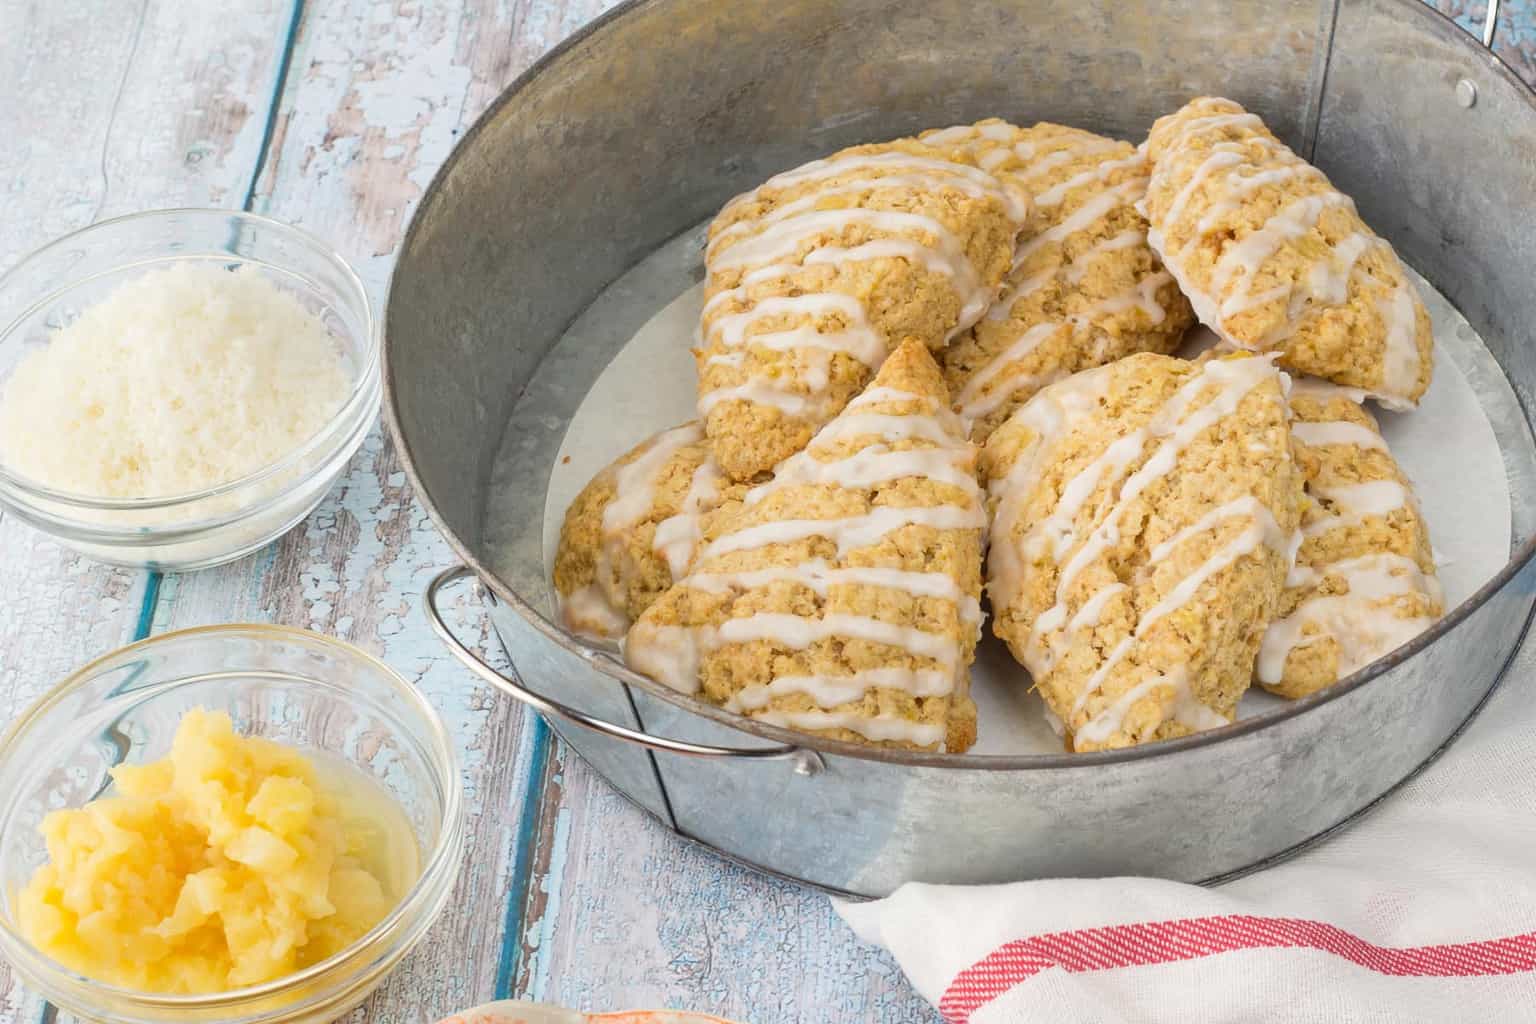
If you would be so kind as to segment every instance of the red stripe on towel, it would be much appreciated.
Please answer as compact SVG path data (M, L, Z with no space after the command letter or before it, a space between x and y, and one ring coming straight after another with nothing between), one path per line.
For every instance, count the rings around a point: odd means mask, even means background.
M1175 962L1246 949L1308 949L1324 951L1379 974L1392 976L1463 977L1518 973L1536 969L1536 932L1478 942L1399 948L1378 946L1333 925L1317 921L1244 915L1226 915L1170 921L1123 925L1048 934L1009 942L957 975L940 1000L939 1009L950 1024L967 1024L974 1011L1044 969L1055 967L1074 973Z

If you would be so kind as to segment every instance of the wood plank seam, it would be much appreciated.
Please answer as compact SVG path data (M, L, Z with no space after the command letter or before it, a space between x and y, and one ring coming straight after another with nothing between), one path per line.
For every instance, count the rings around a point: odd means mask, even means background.
M279 113L291 70L292 61L305 11L305 0L292 0L288 22L274 75L265 122L248 185L243 197L241 210L251 212L258 184L271 152Z
M551 730L542 717L529 710L532 732L529 776L530 782L519 810L513 870L503 914L501 947L496 976L495 999L513 998L514 989L521 987L523 965L526 957L524 931L528 916L528 904L535 896L537 888L533 883L534 877L545 877L549 863L537 864L541 822L552 786L549 779Z

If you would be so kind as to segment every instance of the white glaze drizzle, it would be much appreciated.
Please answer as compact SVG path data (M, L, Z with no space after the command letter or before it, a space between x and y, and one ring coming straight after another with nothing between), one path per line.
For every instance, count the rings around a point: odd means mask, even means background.
M778 205L770 212L758 218L733 222L716 233L706 246L706 259L725 241L792 217L815 208L826 200L841 196L858 196L882 188L911 188L927 191L954 188L974 198L994 198L1007 205L1009 200L995 181L980 181L950 173L898 173L878 177L864 178L839 183L833 187L816 190L795 200ZM925 165L939 162L912 158L902 162L903 169L912 166L913 160ZM963 165L942 164L946 171Z
M818 435L818 441L823 444L860 437L876 437L887 443L916 439L928 440L937 444L948 444L958 431L954 428L947 429L934 417L879 413L847 412L855 407L851 404L843 415L831 421Z
M1160 687L1166 687L1172 691L1166 710L1173 712L1167 717L1195 731L1202 731L1230 724L1230 720L1201 703L1193 694L1187 673L1179 669L1170 675L1156 674L1128 690L1087 721L1074 735L1074 742L1101 743L1122 729L1125 717L1134 705Z
M763 230L736 243L713 258L710 264L711 272L754 264L773 264L796 255L804 243L821 234L836 234L851 226L862 225L871 230L893 235L906 231L919 232L934 239L933 243L920 246L927 252L925 264L941 268L954 283L966 306L973 305L982 294L983 307L991 298L982 285L959 240L949 228L934 218L909 212L847 208L843 209L810 210L770 225ZM814 244L800 259L803 264L816 249L826 247Z
M1168 145L1164 147L1165 153L1178 149L1189 142L1192 135L1216 129L1241 125L1257 129L1263 129L1263 122L1257 115L1246 112L1227 112L1222 114L1206 115L1187 119L1181 124ZM1263 136L1253 135L1252 140L1264 142L1269 141Z
M1360 230L1336 242L1327 253L1310 264L1295 282L1284 280L1255 294L1251 289L1258 272L1287 243L1312 231L1328 206L1354 208L1351 199L1332 189L1296 199L1247 236L1225 246L1212 272L1210 289L1196 288L1183 267L1183 252L1214 230L1257 189L1298 176L1324 176L1285 146L1255 133L1246 139L1217 143L1181 187L1148 238L1173 273L1203 321L1231 344L1261 350L1286 343L1311 302L1320 307L1336 306L1348 301L1351 277L1357 261L1376 244L1390 250L1390 244ZM1407 408L1407 398L1417 387L1422 365L1417 333L1417 308L1410 285L1400 270L1374 302L1383 322L1382 378L1375 395L1389 408ZM1223 182L1224 192L1203 212L1180 251L1168 251L1163 227L1177 223L1198 186L1216 170L1232 167ZM1226 319L1282 299L1286 300L1285 316L1251 344L1240 342L1225 325ZM1261 123L1255 115L1232 115L1190 119L1170 138L1165 164L1174 164L1173 154L1196 132L1216 124L1251 123L1256 129ZM1261 143L1274 154L1270 163L1256 163L1245 154L1244 144ZM1231 284L1239 268L1245 273L1219 303L1215 297Z
M729 302L749 302L748 292L753 285L794 275L807 269L799 264L773 264L750 271L743 275L739 284L733 288L721 290L706 300L701 311L701 318L706 319L718 307Z
M953 692L955 681L952 673L936 669L913 669L901 667L884 667L861 670L845 676L791 675L777 677L771 683L746 686L732 696L725 705L727 710L746 712L766 707L774 697L805 693L821 708L830 708L860 700L868 689L888 689L906 692L915 697L933 697L946 696Z
M1408 406L1406 398L1416 387L1422 361L1418 351L1417 334L1417 309L1409 283L1399 270L1399 277L1385 298L1379 300L1379 308L1385 324L1385 345L1383 356L1382 385L1378 397L1389 407L1402 409Z
M1127 584L1116 582L1102 587L1093 594L1066 623L1065 630L1069 634L1082 629L1092 629L1098 625L1105 607L1116 595L1128 592L1130 588Z
M1047 230L1036 235L1019 248L1015 256L1015 266L1022 266L1038 251L1047 245L1060 242L1071 235L1092 225L1118 206L1133 204L1146 190L1146 179L1135 179L1105 190L1078 208L1071 214Z
M875 742L902 741L918 746L932 746L942 743L945 737L944 726L911 721L900 717L880 715L868 717L851 712L814 710L806 711L765 711L755 713L752 717L767 723L801 731L836 729L847 729Z
M699 572L688 577L687 584L691 588L714 593L762 588L777 582L787 582L806 587L821 597L826 597L833 586L861 585L900 590L912 595L944 600L956 604L960 621L971 623L980 622L980 601L964 592L949 575L938 572L921 572L874 566L833 567L823 559L813 559L797 565L774 567L756 570Z
M700 395L697 408L700 417L707 417L711 410L722 402L736 400L775 407L790 416L803 416L808 412L821 408L822 404L816 397L788 391L775 386L766 379L753 377L740 384L714 389Z
M834 638L851 638L897 648L914 655L931 659L942 667L953 669L957 663L957 653L953 641L949 637L867 616L830 611L815 619L788 613L760 612L748 616L728 619L717 626L718 643L742 643L765 640L794 649L803 650L819 642Z
M879 587L953 604L958 622L977 635L982 617L978 598L966 593L948 574L878 566L838 566L819 556L791 565L735 569L721 568L717 560L733 553L821 537L836 543L839 560L849 552L876 544L889 533L913 524L945 529L983 529L987 521L974 475L972 449L957 436L958 418L931 397L885 386L870 387L820 432L805 451L781 464L773 481L747 492L746 503L755 504L777 488L799 484L869 489L885 481L915 476L952 483L967 492L965 504L912 508L878 505L862 515L830 520L788 520L759 523L718 538L698 554L697 568L680 586L711 594L737 594L785 585L807 588L825 603L838 586ZM868 686L910 689L917 696L952 692L964 670L963 647L951 633L938 633L872 616L823 609L812 615L763 610L699 628L636 626L625 649L632 665L675 687L695 686L702 657L721 646L762 641L799 651L831 639L860 640L892 647L937 666L841 677L795 674L742 689L728 706L764 718L779 711L762 711L777 693L808 692L819 704L836 706L857 700ZM832 444L849 437L929 439L933 445L894 451L881 439L838 458L818 459ZM896 404L919 407L900 415L885 410Z
M1369 396L1363 389L1344 386L1313 377L1292 375L1290 397L1308 396L1321 400L1327 400L1336 397L1345 397L1357 405L1362 405Z
M1196 224L1196 234L1203 235L1220 226L1221 220L1235 211L1254 193L1264 187L1284 182L1297 177L1313 176L1321 178L1322 172L1286 151L1280 158L1282 162L1276 167L1256 170L1249 174L1240 173L1241 167L1224 176L1225 189L1217 201L1211 204Z
M1019 507L1025 502L1038 474L1033 465L1021 470L1022 454L1002 483L992 551L992 600L1004 607L1016 599L1024 558L1049 557L1059 565L1054 605L1036 617L1025 651L1026 665L1038 680L1054 666L1053 639L1059 632L1096 624L1105 602L1127 586L1118 580L1090 594L1075 616L1068 618L1067 594L1075 578L1119 538L1118 519L1127 502L1176 466L1179 452L1198 435L1235 411L1248 393L1276 372L1268 359L1210 361L1179 388L1145 426L1113 442L1065 484L1054 509L1015 543L1011 538ZM1190 600L1209 579L1265 544L1283 553L1291 539L1282 534L1269 508L1252 496L1225 503L1150 551L1151 565L1169 557L1181 543L1238 516L1249 518L1248 526L1173 586L1164 598L1142 612L1130 636L1123 638L1105 657L1074 702L1073 717L1080 714L1114 668L1157 623ZM1108 479L1111 489L1123 477L1115 496L1079 545L1073 522L1091 495ZM1058 401L1056 413L1040 413L1057 398L1054 388L1041 393L1018 412L1042 422L1042 433L1060 429L1065 416ZM1161 442L1137 470L1124 476L1154 438ZM1130 701L1095 727L1096 731L1121 718ZM1215 383L1218 391L1191 412L1191 405Z
M1277 254L1286 243L1306 235L1315 228L1322 213L1331 206L1352 206L1352 202L1341 193L1332 191L1302 197L1282 207L1259 228L1241 239L1224 247L1212 270L1212 289L1219 293L1236 279L1231 291L1218 306L1223 319L1240 313L1262 301L1250 295L1252 284L1260 269Z
M976 419L995 411L1022 389L1047 382L1056 374L1009 375L1008 371L1059 329L1068 324L1076 330L1090 329L1099 317L1120 315L1133 310L1141 310L1154 325L1166 318L1166 311L1156 298L1159 290L1173 279L1167 271L1159 271L1143 277L1120 293L1101 299L1062 321L1051 321L1033 325L981 367L966 382L955 402L965 417ZM1080 282L1089 260L1095 255L1145 242L1145 232L1129 230L1099 244L1066 268L1043 272L1025 280L1012 295L1007 290L987 314L988 320L1009 320L1015 302L1058 277L1073 284ZM987 386L999 377L1006 377L1004 386L988 390Z
M914 525L928 526L938 529L970 529L986 527L986 517L982 508L957 506L913 507L878 506L864 515L827 520L787 520L750 526L712 541L701 557L711 558L735 551L748 550L772 544L784 544L811 537L824 537L836 544L840 558L853 550L875 544L892 531Z
M673 581L681 579L692 561L692 555L701 536L701 521L704 513L718 502L723 475L712 456L705 459L695 470L681 506L676 514L658 523L653 538L653 550L662 555L668 564Z
M1072 190L1097 181L1105 181L1117 170L1145 167L1145 159L1134 152L1129 156L1104 161L1061 182L1035 195L1034 200L1037 207L1053 207L1059 205ZM1112 142L1067 154L1071 160L1091 152L1120 150L1120 144ZM1026 177L1033 177L1045 170L1048 157L1036 163L1026 173Z
M1434 622L1433 616L1398 616L1394 598L1423 593L1437 599L1438 584L1423 573L1412 559L1386 552L1339 561L1313 570L1307 584L1332 576L1344 578L1348 590L1342 594L1312 597L1302 602L1291 615L1271 623L1264 636L1255 670L1259 681L1272 685L1280 683L1291 651L1330 636L1338 646L1338 678L1348 675L1407 642Z
M1108 253L1146 244L1146 230L1139 228L1132 228L1097 243L1076 258L1063 274L1063 278L1070 286L1079 284L1097 258Z
M1320 447L1334 445L1349 445L1364 449L1386 451L1387 447L1381 435L1367 425L1350 421L1311 422L1298 420L1291 424L1291 433L1295 440L1310 447Z
M596 571L599 575L591 582L569 594L559 594L562 617L568 627L579 633L609 639L622 635L629 624L628 616L616 606L598 580L611 571L607 557L600 555L596 563Z
M657 484L664 468L680 450L703 439L702 426L692 422L657 435L641 454L614 471L614 495L603 509L592 581L570 594L559 595L562 619L576 631L608 638L620 635L628 625L627 594L631 572L629 560L625 557L625 534L655 506Z
M1225 521L1242 516L1264 521L1264 517L1270 515L1268 508L1253 495L1245 495L1210 510L1193 523L1178 531L1170 537L1151 548L1148 558L1150 564L1159 563L1171 555L1179 545L1193 537L1210 531Z
M691 694L699 692L701 680L700 673L703 656L715 646L715 630L708 626L658 625L642 617L629 631L623 643L624 658L630 667L682 693Z
M1161 323L1166 316L1166 311L1157 300L1158 291L1173 280L1171 274L1164 270L1145 275L1132 285L1118 294L1104 298L1089 306L1085 311L1073 315L1068 319L1085 324L1102 315L1118 315L1136 309L1146 314L1153 324Z
M816 160L773 176L757 188L729 201L722 210L722 214L767 190L792 188L809 182L824 181L855 171L866 170L929 171L944 175L958 189L962 180L975 194L990 196L1003 204L1011 219L1021 221L1028 215L1027 201L1016 191L1008 188L987 172L964 164L897 151L872 154L853 154Z
M866 174L790 201L760 218L728 224L710 240L707 256L711 273L758 263L736 287L717 293L705 304L704 322L725 302L747 303L749 286L809 267L887 258L903 258L949 278L962 299L962 309L946 340L972 325L992 303L996 291L984 285L956 235L936 218L902 211L816 208L829 197L858 194L886 187L953 188L973 197L996 199L1016 225L1022 226L1029 207L1023 194L975 167L903 153L849 155L818 161L779 175L727 206L726 210L765 189L786 188L862 172ZM801 382L817 393L827 387L830 355L841 351L877 370L888 351L884 337L873 328L860 301L834 292L787 297L769 297L709 324L708 335L725 348L747 346L777 351L820 351L827 354L800 369ZM699 415L704 416L721 401L736 400L772 406L792 417L820 417L827 411L819 395L804 396L775 382L756 378L706 392L699 397ZM920 235L926 242L910 237L880 237L850 247L814 244L802 254L805 243L821 233L836 236L857 224L887 236ZM812 322L795 328L748 335L750 327L766 318L785 315L809 317ZM834 313L846 322L845 328L825 332L817 329L816 321ZM741 366L743 361L710 357L704 365Z
M1071 376L1035 394L1010 416L1005 427L1028 427L1033 433L1033 440L1016 457L1003 477L992 480L988 489L995 511L988 556L988 580L986 587L994 608L1006 608L1016 599L1023 570L1022 547L1028 535L1016 542L1013 538L1027 496L1037 482L1056 441L1071 430L1093 407L1108 385L1110 368L1106 366Z
M1073 717L1081 714L1090 699L1100 690L1110 671L1131 652L1136 641L1143 639L1155 625L1189 601L1207 581L1242 558L1255 552L1264 544L1283 553L1288 540L1280 531L1268 509L1264 508L1263 515L1257 518L1235 538L1220 548L1174 586L1166 596L1141 613L1131 635L1121 640L1104 659L1075 700L1072 710Z
M1004 386L988 391L988 386L1004 374L1010 367L1024 359L1049 338L1067 328L1064 324L1057 322L1045 322L1031 327L969 377L964 386L956 397L956 403L965 417L975 419L988 414L1005 403L1009 397L1030 382L1026 377L1018 376L1009 379Z
M1171 224L1179 220L1198 187L1216 171L1223 168L1236 168L1246 161L1245 153L1229 144L1220 144L1213 148L1175 195L1162 221Z
M644 452L629 463L619 466L615 475L615 494L604 509L602 520L602 532L609 537L629 528L649 511L655 502L655 488L662 470L677 452L688 445L697 443L705 437L702 428L696 421L659 434Z
M882 362L887 352L885 340L869 323L862 303L854 297L837 293L811 293L797 296L775 296L762 299L747 311L720 316L709 324L709 337L727 348L753 346L782 351L804 348L813 348L844 352L873 368ZM748 336L747 331L752 324L774 317L802 317L810 317L813 323L796 328L761 333ZM838 331L819 332L814 325L816 321L834 315L842 317L848 326Z
M1369 517L1384 517L1406 506L1411 499L1403 483L1390 479L1338 485L1308 484L1309 493L1328 500L1338 511L1330 515L1320 517L1304 527L1303 532L1307 537L1316 536L1335 529L1359 524Z
M822 461L814 457L810 449L800 452L781 463L771 481L747 491L746 502L750 506L783 487L807 485L829 485L863 490L904 478L919 477L961 488L979 497L978 485L970 465L970 454L963 449L928 447L892 451L883 444L873 444L850 455L830 461Z
M1015 173L1026 179L1038 177L1056 168L1093 154L1104 152L1119 152L1125 144L1086 133L1082 136L1057 136L1043 140L1038 144L1047 147L1060 146L1042 154L1036 145L1031 144L1027 154L1018 152L1025 165Z
M1013 125L1005 123L993 124L963 124L925 132L919 140L926 144L947 145L966 142L980 138L1005 142L1013 138L1018 129Z

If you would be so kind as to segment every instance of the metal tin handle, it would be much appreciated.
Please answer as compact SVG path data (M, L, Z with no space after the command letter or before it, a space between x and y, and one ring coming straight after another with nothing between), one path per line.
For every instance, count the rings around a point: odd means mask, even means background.
M791 745L783 745L755 748L738 748L704 745L649 735L587 714L528 688L514 673L510 678L488 664L458 639L446 623L438 606L438 595L443 588L474 574L467 566L460 565L444 571L434 578L425 590L424 607L431 626L459 661L483 680L509 696L547 715L554 716L603 735L639 744L650 749L702 758L739 758L759 760L794 759L796 773L815 774L823 765L815 751Z
M1497 22L1500 4L1500 0L1488 0L1488 4L1482 34L1482 45L1491 50L1493 46L1497 31Z

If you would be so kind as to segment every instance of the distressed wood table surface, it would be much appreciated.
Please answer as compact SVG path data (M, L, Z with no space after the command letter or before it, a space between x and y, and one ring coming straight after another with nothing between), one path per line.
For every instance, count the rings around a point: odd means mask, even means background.
M696 1008L755 1022L868 1020L895 1024L938 1020L888 958L859 944L818 893L746 872L685 844L642 815L558 744L544 725L458 668L431 633L419 609L422 588L453 556L414 500L388 441L375 430L333 494L305 524L268 549L220 569L180 577L113 569L86 562L0 513L0 713L9 718L79 663L138 637L205 623L268 620L333 633L379 654L428 693L457 737L469 807L469 846L455 897L428 939L351 1020L406 1024L494 998L523 997L595 1010L647 1005ZM355 262L380 310L388 275L409 213L461 132L518 73L613 0L0 0L0 269L37 245L98 219L148 208L188 205L247 209L299 225L328 240ZM1505 4L1499 50L1529 81L1536 59L1530 0ZM30 1023L64 1018L0 969L0 1020ZM1482 4L1440 0L1438 5L1469 27L1481 22ZM462 605L460 626L490 641L472 608Z

